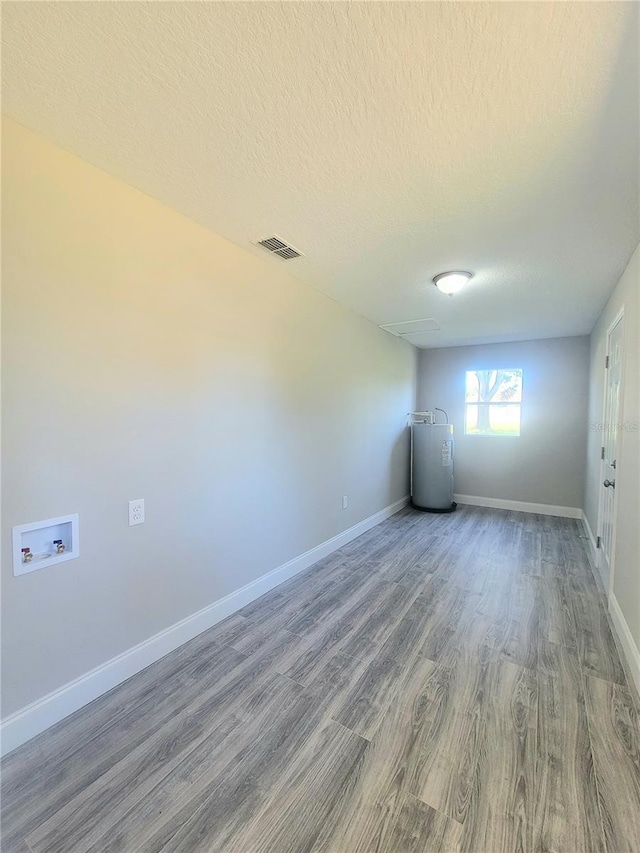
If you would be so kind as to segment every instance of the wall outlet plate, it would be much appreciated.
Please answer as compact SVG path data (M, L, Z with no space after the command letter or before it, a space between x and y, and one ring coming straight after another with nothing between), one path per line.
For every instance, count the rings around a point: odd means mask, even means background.
M342 509L344 510L348 508L348 496L346 495L345 494L342 498Z
M143 498L130 501L128 505L129 509L129 526L134 526L145 522L145 503Z

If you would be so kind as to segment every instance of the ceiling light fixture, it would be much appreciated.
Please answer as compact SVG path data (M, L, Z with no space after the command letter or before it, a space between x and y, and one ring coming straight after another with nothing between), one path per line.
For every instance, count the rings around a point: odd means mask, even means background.
M438 289L443 293L451 296L455 293L459 292L473 276L473 273L466 271L451 271L438 274L433 278L433 282Z

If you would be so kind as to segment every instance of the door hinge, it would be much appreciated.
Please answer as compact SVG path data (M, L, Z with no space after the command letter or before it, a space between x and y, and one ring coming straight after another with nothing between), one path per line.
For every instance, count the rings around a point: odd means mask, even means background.
M604 460L605 458L605 446L601 447L601 459Z
M601 548L601 538L602 537L598 536L596 538L596 548L599 549Z
M610 358L608 354L605 359L605 368L607 369L609 368L609 364Z

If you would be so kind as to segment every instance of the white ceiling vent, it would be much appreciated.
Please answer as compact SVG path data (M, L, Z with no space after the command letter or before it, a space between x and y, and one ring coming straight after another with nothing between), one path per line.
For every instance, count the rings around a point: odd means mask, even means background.
M303 254L276 236L271 237L256 241L256 244L266 249L272 254L274 254L285 260L293 259L301 256Z
M396 336L403 337L422 334L428 332L440 330L442 326L433 318L426 318L417 320L381 325L380 328Z

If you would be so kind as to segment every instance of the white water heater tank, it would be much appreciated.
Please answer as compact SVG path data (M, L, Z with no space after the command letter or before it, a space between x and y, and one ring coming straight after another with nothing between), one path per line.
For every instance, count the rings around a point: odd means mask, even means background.
M413 417L411 427L411 485L412 503L417 508L434 512L452 512L456 507L454 500L454 448L453 425L430 423L425 418Z

